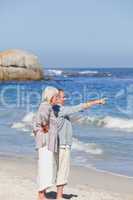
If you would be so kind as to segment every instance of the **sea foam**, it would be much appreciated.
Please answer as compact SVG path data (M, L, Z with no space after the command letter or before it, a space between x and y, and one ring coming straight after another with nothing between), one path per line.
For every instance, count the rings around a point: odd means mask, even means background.
M35 113L31 112L30 112L24 116L20 122L14 122L11 126L11 128L14 128L24 132L32 132L32 125L33 119L35 115Z
M89 126L102 127L112 129L128 132L133 132L133 119L122 118L109 116L103 117L95 117L85 116L80 118L76 121L80 124L84 125L84 124Z
M85 143L81 141L80 142L77 138L73 138L73 143L72 148L73 150L82 151L86 153L89 153L95 155L99 155L103 154L103 150L102 149L98 147L96 143Z

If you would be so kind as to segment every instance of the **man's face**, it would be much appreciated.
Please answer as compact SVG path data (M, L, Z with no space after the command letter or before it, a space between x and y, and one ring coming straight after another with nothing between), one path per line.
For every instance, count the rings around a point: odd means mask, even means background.
M64 105L65 101L65 96L64 91L59 91L58 102L59 104Z

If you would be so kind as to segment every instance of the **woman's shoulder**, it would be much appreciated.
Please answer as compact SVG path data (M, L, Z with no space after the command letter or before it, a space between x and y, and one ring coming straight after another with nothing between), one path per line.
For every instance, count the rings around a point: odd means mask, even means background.
M49 111L53 108L52 107L49 103L46 102L42 102L39 107L40 112L42 110Z

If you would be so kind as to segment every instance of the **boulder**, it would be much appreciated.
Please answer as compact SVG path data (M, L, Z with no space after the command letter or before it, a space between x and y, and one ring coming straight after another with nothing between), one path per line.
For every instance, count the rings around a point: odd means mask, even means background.
M30 53L23 50L16 49L13 49L2 52L0 52L0 79L1 81L10 80L40 80L44 78L43 75L43 70L40 64L36 55Z

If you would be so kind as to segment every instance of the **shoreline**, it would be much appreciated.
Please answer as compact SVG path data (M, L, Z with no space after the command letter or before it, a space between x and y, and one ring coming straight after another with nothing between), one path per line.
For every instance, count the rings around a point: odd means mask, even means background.
M112 174L108 174L107 172L100 172L93 169L89 169L85 167L77 166L72 165L68 184L65 188L65 193L64 200L65 196L73 194L70 199L81 200L88 199L91 195L95 198L90 198L90 200L132 200L133 198L133 190L132 192L133 179L130 178L117 176ZM37 195L36 175L37 163L36 157L29 156L15 156L17 157L9 156L11 157L5 156L6 157L0 155L0 164L1 168L0 175L1 176L0 187L3 190L0 190L0 199L17 200L18 198L22 200L36 199ZM55 187L53 187L48 190L49 195L55 193ZM8 194L3 192L8 190ZM103 198L106 196L106 199Z
M77 182L80 182L80 180L84 181L88 186L92 186L96 188L99 188L110 191L111 192L116 192L124 194L132 194L133 196L132 184L133 186L133 178L131 177L123 176L115 174L105 171L98 170L96 169L84 167L78 166L70 166L72 167L72 171L75 171L75 170L78 172L83 171L82 176L82 180L80 176L79 180L76 176L75 183ZM89 178L86 182L86 177L90 177ZM73 181L69 181L73 183L75 182ZM109 180L110 182L107 181ZM75 172L71 172L73 173ZM120 186L119 184L120 182Z
M105 173L111 175L125 178L130 179L132 179L133 181L133 176L130 176L117 173L105 170L99 169L94 167L90 168L92 167L84 167L86 168L91 170L91 169L96 171L100 173ZM83 167L85 166L80 166ZM75 164L75 166L76 166L76 165Z
M84 166L79 164L79 166L77 163L77 165L73 163L72 164L73 160L71 163L71 166L76 167L86 168L86 169L95 171L101 173L105 173L111 175L125 178L130 179L132 179L133 181L133 176L124 175L124 174L117 173L110 171L102 169L98 169L98 168L92 166L91 168L91 166L87 167L89 166ZM36 155L35 157L36 152L36 150L33 155L32 153L31 157L29 153L27 154L28 153L23 154L13 153L13 152L9 154L8 152L6 153L1 153L0 151L0 158L6 158L4 157L8 158L12 157L13 158L21 158L28 157L30 156L33 160L36 159Z

